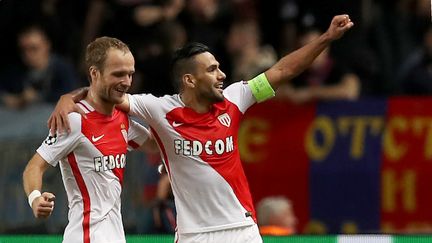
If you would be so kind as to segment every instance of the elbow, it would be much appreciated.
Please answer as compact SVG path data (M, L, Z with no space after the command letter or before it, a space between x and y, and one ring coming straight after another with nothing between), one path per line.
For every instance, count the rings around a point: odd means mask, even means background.
M304 71L305 71L306 67L296 63L290 63L290 64L283 67L280 67L279 70L281 77L282 80L290 80L294 78L300 74Z
M23 172L23 175L22 175L24 179L28 174L31 174L29 173L33 170L32 169L31 167L28 163Z

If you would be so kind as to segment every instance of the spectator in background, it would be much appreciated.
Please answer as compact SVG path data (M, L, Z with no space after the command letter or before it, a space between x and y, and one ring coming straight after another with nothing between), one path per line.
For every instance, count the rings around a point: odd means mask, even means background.
M187 35L185 29L179 22L173 21L166 21L168 22L161 23L157 35L153 38L149 38L148 43L144 48L140 50L139 55L140 60L136 65L137 69L140 70L140 74L142 82L135 82L136 86L132 86L131 93L141 93L145 91L153 94L156 96L162 96L166 94L171 94L175 93L177 87L172 81L171 72L167 71L171 66L171 61L172 53L177 49L183 46L187 40Z
M296 233L296 229L297 219L295 215L291 201L286 198L281 196L275 197L268 197L261 200L257 205L257 211L258 223L261 235L276 235L280 236L285 235L291 235Z
M184 0L164 0L160 1L152 0L138 0L134 1L122 0L91 0L89 4L84 29L83 40L83 44L86 45L96 36L103 35L113 35L131 42L145 41L147 35L151 33L151 27L158 23L167 21L174 20L183 8L184 4Z
M77 76L72 65L62 57L52 52L51 47L51 43L48 37L42 28L36 25L32 25L20 32L18 36L18 44L22 56L23 68L17 68L14 73L11 73L8 78L10 81L15 83L15 90L9 89L3 94L2 99L3 103L8 107L13 108L22 108L30 104L38 102L54 102L65 92L67 92L77 87Z
M157 95L161 95L174 93L174 88L171 84L168 71L170 56L174 48L181 46L185 43L187 37L184 28L175 21L178 15L183 9L185 2L184 0L138 0L134 1L122 0L93 0L89 2L82 40L84 46L97 36L102 35L114 36L128 43L135 54L135 58L137 70L134 77L135 81L131 89L131 93L138 93L143 91L144 89Z
M326 49L318 56L307 70L289 84L284 84L278 91L279 98L285 98L299 104L315 100L333 100L342 99L353 100L357 99L360 93L360 81L357 75L345 69L330 56L329 49ZM320 36L320 32L314 29L310 29L300 36L300 47Z
M396 80L396 87L397 93L401 94L414 95L428 95L432 94L432 24L424 35L423 41L423 45L416 51L411 54L402 64L399 70Z
M375 11L370 37L373 41L372 46L377 55L379 72L378 81L385 84L384 90L387 94L391 94L400 92L398 80L398 69L401 65L409 56L415 48L421 45L422 41L422 36L430 22L430 1L427 1L425 6L425 0L382 0L376 2L373 10Z
M248 80L272 66L277 60L277 55L273 48L269 45L261 46L260 41L260 33L258 24L253 20L241 20L233 23L229 32L226 44L226 48L230 57L232 66L231 75L233 80Z
M191 0L186 1L185 8L179 16L179 20L185 28L190 41L205 43L210 49L214 50L215 56L220 56L224 51L224 41L226 37L227 31L233 18L233 1L207 0Z

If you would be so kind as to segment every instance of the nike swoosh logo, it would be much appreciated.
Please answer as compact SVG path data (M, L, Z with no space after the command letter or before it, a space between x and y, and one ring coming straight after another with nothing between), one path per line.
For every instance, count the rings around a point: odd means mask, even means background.
M177 127L183 125L183 123L178 123L175 121L172 123L173 127Z
M94 137L94 135L92 136L92 140L93 142L97 142L99 140L103 137L104 137L104 134L102 134L102 135L98 137Z

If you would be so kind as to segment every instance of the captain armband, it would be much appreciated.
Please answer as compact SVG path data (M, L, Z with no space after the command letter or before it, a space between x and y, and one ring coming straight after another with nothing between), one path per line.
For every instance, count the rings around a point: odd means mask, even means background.
M261 73L261 74L257 76L248 82L248 84L252 92L258 103L262 102L266 100L275 96L275 92L269 83L264 73Z

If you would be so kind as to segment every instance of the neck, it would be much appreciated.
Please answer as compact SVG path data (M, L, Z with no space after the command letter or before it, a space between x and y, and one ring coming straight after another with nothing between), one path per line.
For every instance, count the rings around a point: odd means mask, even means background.
M105 101L99 96L91 89L88 92L88 94L85 100L98 112L102 114L110 116L113 113L114 109L114 105L109 103Z
M200 113L205 113L209 112L212 106L212 104L207 101L202 100L198 99L195 95L185 92L183 92L179 94L180 96L180 98L185 105L185 106L194 110L195 112Z

